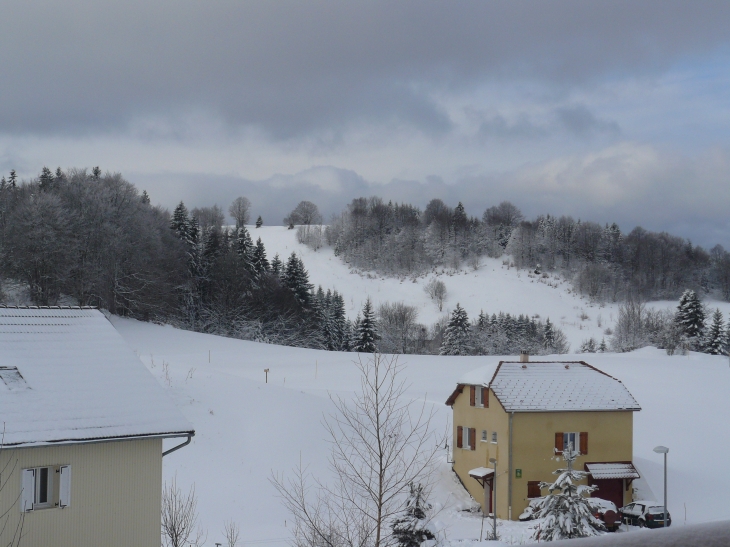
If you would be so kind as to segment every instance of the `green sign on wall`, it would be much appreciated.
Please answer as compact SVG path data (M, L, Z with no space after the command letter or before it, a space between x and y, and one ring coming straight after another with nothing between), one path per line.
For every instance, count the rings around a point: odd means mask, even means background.
M515 473L516 478L522 478L522 469L517 469L516 468Z

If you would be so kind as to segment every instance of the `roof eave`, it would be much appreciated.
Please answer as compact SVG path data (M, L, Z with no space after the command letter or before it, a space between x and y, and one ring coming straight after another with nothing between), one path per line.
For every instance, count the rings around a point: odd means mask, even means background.
M48 446L58 446L84 444L91 444L107 442L115 442L135 440L153 439L156 438L163 439L174 438L191 437L195 436L195 430L189 430L185 431L178 431L157 433L145 434L138 434L104 437L94 437L75 439L60 439L32 441L16 443L7 443L3 444L3 448L7 449L28 448Z

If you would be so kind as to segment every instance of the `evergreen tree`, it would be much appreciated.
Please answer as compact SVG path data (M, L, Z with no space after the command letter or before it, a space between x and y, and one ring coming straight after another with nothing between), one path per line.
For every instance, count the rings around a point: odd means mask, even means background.
M99 166L97 166L92 169L92 175L93 179L98 180L100 179L101 175L101 170Z
M336 343L335 349L339 351L349 351L350 347L349 332L349 323L346 317L344 301L343 297L335 290L332 297L332 306L331 313L333 333Z
M457 303L456 307L453 312L444 333L443 343L440 349L440 355L470 355L472 351L471 340L471 334L469 320L466 311Z
M277 276L281 274L282 270L282 263L279 257L278 253L274 255L274 256L271 263L271 270L273 274L277 275Z
M415 485L410 483L410 493L406 502L404 510L394 520L392 526L392 533L399 547L420 547L426 540L434 540L435 536L432 531L428 529L426 520L427 516L427 512L431 509L431 505L426 501L422 484Z
M258 238L254 250L253 248L252 266L257 275L260 276L266 273L270 270L270 266L266 256L265 248L261 238Z
M174 210L170 224L170 228L174 230L177 236L184 241L188 239L190 228L190 221L187 209L182 200Z
M44 166L41 173L39 177L39 182L41 191L49 191L53 188L54 184L54 177L52 172L48 167Z
M9 179L8 181L11 188L14 189L17 187L17 174L16 172L13 168L10 172Z
M607 345L605 341L605 338L602 338L602 340L598 348L598 352L603 353L605 353L608 349Z
M676 321L680 329L681 334L688 339L693 348L700 349L703 334L705 326L705 313L700 300L695 291L689 289L684 291L680 299L676 316Z
M362 319L358 315L359 323L357 327L356 338L354 346L354 351L364 353L373 353L377 351L376 342L379 338L375 317L370 298L368 297L362 311Z
M150 198L146 190L143 190L140 199L143 204L145 204L149 205L150 203Z
M256 228L260 228L263 224L263 221L261 216L258 216L257 220L256 221L255 226Z
M727 341L724 325L723 316L719 309L716 309L713 315L711 324L708 330L705 345L705 352L714 355L721 355L725 353Z
M55 182L58 183L63 183L66 179L66 177L60 167L57 167L57 169L55 173Z
M551 351L555 348L555 335L553 326L548 317L544 326L543 335L543 346L546 350Z
M483 330L487 328L489 323L489 318L488 314L484 314L483 310L481 310L477 320L477 326L479 330Z
M287 262L283 279L284 283L294 294L296 298L303 307L307 308L311 308L312 304L312 286L309 282L308 274L303 263L297 256L293 251Z
M541 521L539 525L533 528L534 538L540 541L550 541L595 536L607 531L604 524L593 515L594 511L590 500L587 496L597 489L593 486L579 485L577 484L589 474L584 471L578 471L573 469L574 462L579 455L570 442L562 455L568 467L552 472L559 477L552 483L540 482L540 488L547 488L550 493L542 500L536 515Z

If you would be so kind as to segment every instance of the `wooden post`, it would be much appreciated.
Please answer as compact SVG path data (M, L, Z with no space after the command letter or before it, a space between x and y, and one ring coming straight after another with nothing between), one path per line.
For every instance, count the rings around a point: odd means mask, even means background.
M265 383L268 383L268 373L270 369L268 368L264 369L264 371L266 376L265 379Z

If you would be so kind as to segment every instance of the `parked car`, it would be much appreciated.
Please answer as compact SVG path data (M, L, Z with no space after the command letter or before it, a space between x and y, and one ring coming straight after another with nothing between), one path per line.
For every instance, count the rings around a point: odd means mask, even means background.
M590 498L590 502L594 509L593 513L595 517L603 522L607 529L612 532L617 530L622 522L617 507L613 502L599 498Z
M619 510L622 520L625 524L642 527L653 528L664 527L664 506L656 501L636 501L623 507ZM667 513L667 526L671 526L671 514Z

